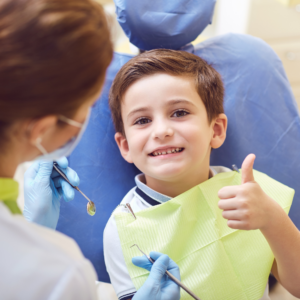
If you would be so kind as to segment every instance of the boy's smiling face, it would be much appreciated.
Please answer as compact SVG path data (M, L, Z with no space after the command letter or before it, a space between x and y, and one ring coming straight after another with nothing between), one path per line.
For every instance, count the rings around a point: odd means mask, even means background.
M174 76L166 74L155 74L143 78L133 83L124 94L122 101L122 116L126 138L120 133L116 133L115 139L125 160L136 165L146 176L147 184L155 188L155 181L174 183L197 177L196 182L208 179L209 169L209 163L211 148L219 148L225 140L227 121L226 116L221 114L209 123L205 106L195 88L194 77Z

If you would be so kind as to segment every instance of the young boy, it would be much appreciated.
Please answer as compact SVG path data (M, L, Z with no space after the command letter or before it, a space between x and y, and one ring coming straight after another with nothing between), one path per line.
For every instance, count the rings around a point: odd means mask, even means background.
M220 75L202 59L192 54L185 52L161 49L149 51L135 57L122 67L115 79L111 89L110 105L116 130L115 138L122 156L127 162L135 164L143 173L135 177L136 185L124 198L121 203L129 203L135 212L163 203L183 193L219 173L232 171L224 167L209 167L211 149L220 148L226 138L227 120L223 108L224 89ZM300 240L298 231L278 204L267 196L253 179L252 168L255 157L250 155L245 161L243 167L243 185L223 188L219 193L220 200L219 207L224 210L223 217L228 219L228 227L239 229L261 229L272 249L276 259L273 265L272 272L290 292L300 296L300 289L296 283L300 278L300 271L297 251L290 248L300 249ZM107 223L104 233L104 253L106 265L111 281L119 299L131 299L136 291L128 272L122 251L116 223L113 215ZM281 220L285 230L290 230L287 238L278 238L276 230L284 230L272 221L272 226L266 226L271 219ZM269 299L267 286L262 299ZM120 206L117 211L127 211Z

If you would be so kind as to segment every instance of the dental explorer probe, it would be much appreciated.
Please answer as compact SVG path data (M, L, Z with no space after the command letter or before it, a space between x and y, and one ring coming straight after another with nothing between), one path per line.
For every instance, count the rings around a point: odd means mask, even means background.
M188 288L179 280L168 271L166 270L165 274L169 276L171 280L172 280L179 286L183 289L191 296L195 299L198 300L202 300L198 297ZM149 261L153 264L154 264L155 260L153 260L150 256L146 254L141 250L137 244L135 244L130 247L131 248L135 246L136 246L142 254L146 256Z
M69 181L67 177L57 166L58 165L55 161L53 164L54 169L68 182L71 186L72 187L82 194L83 198L84 197L88 200L87 209L87 213L92 216L94 216L96 212L96 207L93 201L92 201L76 186L72 185L70 181Z

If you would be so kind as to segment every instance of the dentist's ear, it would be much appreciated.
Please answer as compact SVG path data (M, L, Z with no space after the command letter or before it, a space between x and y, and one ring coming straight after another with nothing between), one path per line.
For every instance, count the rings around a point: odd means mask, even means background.
M39 119L38 120L30 121L30 123L27 122L26 127L26 135L29 139L30 143L33 145L36 143L37 139L52 132L54 130L57 123L58 118L54 115L49 115L51 116L46 116Z
M119 148L121 154L124 159L129 163L133 163L131 157L127 140L123 135L122 133L118 132L115 135L115 140Z
M211 145L212 148L216 149L220 147L224 142L226 137L227 125L227 119L226 115L222 113L223 114L219 114L212 122L212 126L213 132L210 145Z

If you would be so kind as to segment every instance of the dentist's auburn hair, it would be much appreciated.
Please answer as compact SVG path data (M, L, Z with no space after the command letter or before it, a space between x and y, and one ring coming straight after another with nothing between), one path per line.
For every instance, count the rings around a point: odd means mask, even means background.
M177 76L188 76L195 79L195 87L199 95L205 106L207 113L209 123L221 113L224 113L223 103L224 93L224 86L220 74L204 60L193 54L183 51L163 49L157 49L144 52L136 56L126 63L118 72L113 82L110 92L109 99L109 103L116 132L121 132L125 137L124 126L121 111L122 98L129 87L138 80L151 75L162 73Z
M101 5L92 0L0 0L0 139L5 138L8 133L7 129L16 121L28 118L38 118L50 115L64 115L70 117L75 114L79 107L98 93L104 81L106 69L112 60L113 51L106 16Z

